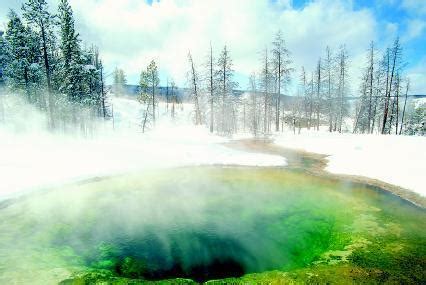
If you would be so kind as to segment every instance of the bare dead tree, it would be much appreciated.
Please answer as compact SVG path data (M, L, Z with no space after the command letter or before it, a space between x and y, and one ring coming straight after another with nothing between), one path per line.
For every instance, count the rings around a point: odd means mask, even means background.
M319 58L317 66L317 97L316 108L317 126L317 131L319 131L320 122L320 118L321 100L321 58Z
M277 92L276 96L275 109L275 130L279 132L280 120L281 96L281 89L286 81L286 79L292 70L290 67L291 62L290 57L290 53L286 47L281 30L280 29L277 33L273 42L273 47L272 51L273 59L273 67L275 75L276 81Z
M192 93L193 98L195 107L195 124L200 126L201 122L201 114L199 102L199 94L198 85L199 77L194 65L194 62L190 50L188 53L188 58L190 65L190 77Z
M387 68L386 91L386 96L384 112L383 116L382 129L382 134L386 133L386 127L387 119L389 111L389 105L391 96L393 81L395 76L395 72L398 70L398 66L402 51L402 49L400 45L399 38L397 38L394 43L392 50L387 49ZM390 61L392 61L392 66L390 69ZM388 73L391 69L390 74Z
M405 94L405 97L403 109L401 121L401 124L399 132L400 136L402 133L402 131L404 123L406 107L407 100L409 87L410 87L410 82L408 78L407 79Z

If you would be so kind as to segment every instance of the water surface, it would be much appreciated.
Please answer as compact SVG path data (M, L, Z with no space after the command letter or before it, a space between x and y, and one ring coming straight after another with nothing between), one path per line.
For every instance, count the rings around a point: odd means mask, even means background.
M172 169L113 177L63 187L30 195L20 200L0 206L0 284L7 284L15 281L27 284L53 284L88 271L101 270L114 276L138 279L158 280L182 277L201 282L209 280L277 270L290 272L315 265L331 265L354 262L351 258L356 253L376 246L387 247L395 257L414 247L420 258L425 257L426 234L425 211L381 190L348 182L313 176L300 171L291 171L275 168L198 167Z

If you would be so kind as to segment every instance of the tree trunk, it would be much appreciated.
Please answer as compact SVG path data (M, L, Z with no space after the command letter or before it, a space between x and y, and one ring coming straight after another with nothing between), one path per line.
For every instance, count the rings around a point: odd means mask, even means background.
M373 87L373 83L374 65L374 44L372 41L371 45L370 64L370 88L369 99L368 118L368 133L371 133L372 129L371 131L372 109L372 103Z
M149 106L150 104L148 103L145 111L143 124L142 127L142 133L146 132L145 131L146 123L147 123L147 119L149 111Z
M171 92L173 100L172 103L172 110L171 115L172 113L172 118L176 117L175 116L175 104L177 100L176 99L176 95L174 93L173 89L174 89L172 84L172 88Z
M169 84L167 79L166 90L166 111L168 115L169 103Z
M386 133L385 132L386 123L387 119L389 106L389 102L391 94L393 79L395 68L396 61L397 57L397 50L395 50L393 56L393 61L392 70L390 78L389 88L387 88L387 98L385 103L385 107L383 121L382 134ZM388 72L389 70L389 66L390 56L388 53ZM388 79L388 74L387 77Z
M320 119L320 97L321 79L321 58L318 63L318 67L317 88L317 131L319 131Z
M4 123L5 121L5 116L4 112L5 114L3 99L3 88L0 83L0 122Z
M399 117L399 99L400 83L400 79L399 75L397 75L397 79L396 102L396 123L395 134L398 135L398 131Z
M276 117L275 128L277 132L279 131L280 123L280 110L281 84L281 53L278 53L278 90L276 108Z
M309 117L308 126L308 130L310 130L312 123L313 104L314 84L314 75L312 72L311 85L311 91L309 101Z
M43 54L45 68L46 72L48 98L49 106L50 122L50 126L53 130L55 127L53 105L52 91L51 84L51 77L50 68L47 50L47 41L46 37L44 24L42 20L40 20L40 24L42 36L42 40Z
M339 128L339 133L343 132L342 131L343 117L344 96L345 88L345 64L344 55L342 55L342 61L341 65L342 75L342 87L341 92L340 109Z
M331 74L330 67L328 67L328 96L329 120L329 132L332 132L332 106L333 106L331 98Z
M155 77L155 75L152 71L152 100L153 116L153 123L155 126L155 120L156 116L155 111L155 80L156 82Z
M191 54L189 55L191 63L192 78L194 90L195 111L196 113L196 125L202 124L201 123L201 118L199 106L198 95L197 86L195 69Z
M226 64L227 66L226 59L226 54L224 57L223 73L223 77L222 96L222 132L225 132L225 107L226 89Z
M213 89L213 55L211 43L210 44L210 133L213 133L214 129L214 112Z
M105 96L104 86L103 75L103 67L101 64L100 71L101 89L101 100L102 108L103 118L106 119L106 113Z
M407 82L407 84L405 96L403 111L401 120L401 124L400 128L399 135L401 135L404 122L404 118L405 114L406 105L408 94L409 86L409 82Z

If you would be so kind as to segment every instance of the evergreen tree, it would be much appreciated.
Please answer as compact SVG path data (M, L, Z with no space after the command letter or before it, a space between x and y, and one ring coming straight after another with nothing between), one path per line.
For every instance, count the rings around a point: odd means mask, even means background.
M2 88L4 84L5 80L5 76L4 71L8 64L9 59L10 59L8 42L4 39L3 34L4 34L3 31L0 31L0 88Z
M3 37L3 31L0 31L0 122L4 122L4 105L3 98L4 94L3 93L5 82L5 76L4 71L7 66L9 58L9 51L7 42Z
M16 13L12 9L9 14L9 19L5 39L7 41L8 51L8 63L4 70L8 78L8 86L14 90L24 90L29 102L35 102L40 103L41 99L39 96L42 90L41 82L42 80L42 76L39 63L40 59L40 50L39 41L37 35L30 27L26 27Z
M156 104L156 100L155 93L156 95L156 90L159 84L159 77L158 68L154 60L152 60L145 70L141 72L140 81L140 86L142 94L141 97L141 101L147 105L142 125L143 131L144 131L148 121L150 115L152 119L153 124L155 125L156 114L155 111ZM150 106L152 107L151 114L149 111Z
M26 90L28 93L28 69L29 65L28 46L26 33L26 29L24 25L19 17L15 11L11 10L8 15L9 19L7 26L5 38L8 43L10 59L9 57L8 65L5 71L9 79L8 81L9 87L15 90Z
M55 45L52 28L53 20L54 17L49 13L46 0L29 0L21 7L24 12L24 17L28 22L31 25L38 30L39 36L41 43L42 54L45 70L46 79L48 96L50 124L51 128L55 128L54 113L54 102L52 86L52 62L53 52Z
M125 85L127 82L126 76L124 71L123 70L116 67L113 73L113 90L115 94L120 95L118 94L123 94L125 91Z
M59 6L60 43L59 45L61 52L61 60L60 77L61 81L59 90L67 95L68 100L75 102L82 102L85 98L85 89L83 85L85 81L84 78L81 52L79 44L78 35L75 31L74 26L73 12L67 0L61 0Z

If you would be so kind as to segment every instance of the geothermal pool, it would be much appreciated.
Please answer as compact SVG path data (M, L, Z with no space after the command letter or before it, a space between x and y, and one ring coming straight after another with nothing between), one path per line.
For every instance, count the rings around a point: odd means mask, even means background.
M0 284L79 284L83 280L128 280L123 278L153 281L180 278L201 282L216 279L233 278L234 282L288 277L271 276L269 272L288 272L290 277L303 282L309 275L304 270L321 277L323 270L342 270L347 267L361 269L358 278L370 277L378 270L390 278L409 278L395 280L424 281L426 242L426 214L424 210L379 189L346 181L309 175L302 171L291 171L278 168L198 167L194 168L180 168L103 178L33 193L20 199L5 201L0 204ZM402 266L408 261L412 263L412 269Z

